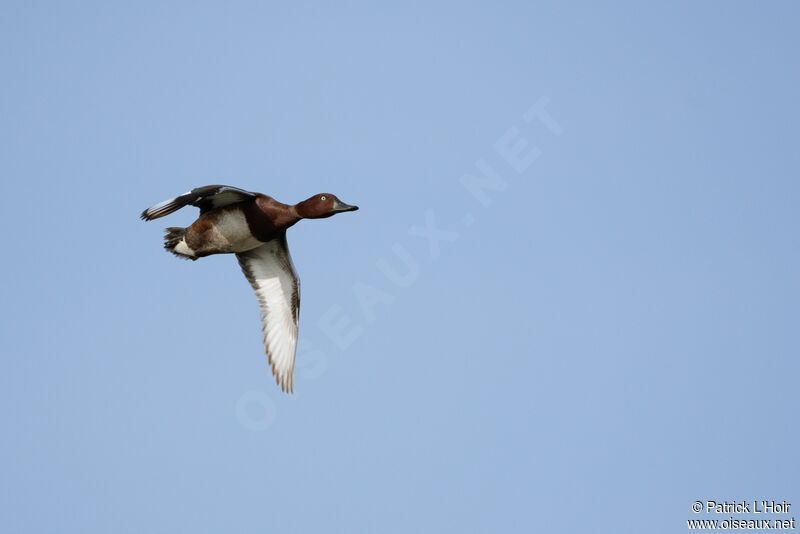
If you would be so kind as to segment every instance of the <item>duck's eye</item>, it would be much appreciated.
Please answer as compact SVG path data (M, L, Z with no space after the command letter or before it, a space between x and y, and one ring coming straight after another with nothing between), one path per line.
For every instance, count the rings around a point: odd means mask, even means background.
M327 197L323 195L323 196L320 197L320 199L324 201L324 199L325 201Z

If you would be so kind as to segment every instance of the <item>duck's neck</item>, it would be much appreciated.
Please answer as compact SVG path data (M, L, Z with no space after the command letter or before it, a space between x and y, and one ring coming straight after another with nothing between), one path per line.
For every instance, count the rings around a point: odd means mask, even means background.
M299 214L296 205L289 205L288 208L288 223L285 228L288 228L294 225L300 220L304 218L303 216Z
M260 195L254 204L248 204L248 208L253 211L252 215L255 220L263 220L263 224L267 227L271 227L274 231L284 231L298 222L302 217L293 206L281 203L272 198L265 195Z

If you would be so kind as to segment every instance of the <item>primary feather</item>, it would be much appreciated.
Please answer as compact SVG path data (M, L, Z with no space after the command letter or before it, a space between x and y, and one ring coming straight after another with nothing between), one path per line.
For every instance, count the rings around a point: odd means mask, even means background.
M299 304L299 282L288 249L285 237L266 243L252 250L237 255L242 270L256 293L261 312L262 336L266 353L277 382L283 391L293 391L293 374L298 334Z

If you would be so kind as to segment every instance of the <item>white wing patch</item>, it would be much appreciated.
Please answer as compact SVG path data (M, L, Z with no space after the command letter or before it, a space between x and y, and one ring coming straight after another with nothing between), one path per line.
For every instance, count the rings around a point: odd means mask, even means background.
M241 267L246 277L255 291L261 311L262 336L267 356L277 381L283 391L293 392L293 375L298 333L299 303L299 283L284 236L266 243L252 250L237 255Z
M257 194L230 186L216 185L210 185L197 188L171 199L159 203L154 206L143 211L140 218L148 221L168 215L188 205L192 205L201 209L201 213L213 209L255 198Z
M145 210L144 211L141 216L144 219L149 220L162 217L178 209L177 207L179 198L184 197L191 194L191 191L179 196L159 203Z

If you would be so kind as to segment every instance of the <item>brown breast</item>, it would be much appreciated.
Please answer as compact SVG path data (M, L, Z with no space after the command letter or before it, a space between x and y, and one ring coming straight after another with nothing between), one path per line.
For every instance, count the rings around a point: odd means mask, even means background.
M254 201L241 203L251 234L260 241L269 241L284 234L286 230L299 220L288 205L281 203L266 195L259 194Z

